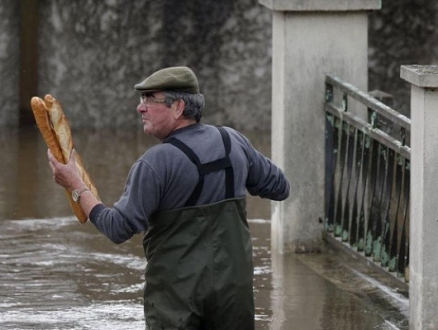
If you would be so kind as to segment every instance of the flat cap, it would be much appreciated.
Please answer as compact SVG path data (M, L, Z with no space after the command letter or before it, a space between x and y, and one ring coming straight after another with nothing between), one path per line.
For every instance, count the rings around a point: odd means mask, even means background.
M169 90L191 93L199 93L199 87L197 78L194 72L188 67L181 66L179 67L171 67L159 70L148 77L140 83L134 86L135 90L141 92L149 92Z

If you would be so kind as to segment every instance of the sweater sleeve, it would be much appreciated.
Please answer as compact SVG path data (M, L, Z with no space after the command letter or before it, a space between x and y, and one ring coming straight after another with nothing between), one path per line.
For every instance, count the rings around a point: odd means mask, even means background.
M153 169L145 162L140 159L135 163L131 169L127 179L124 191L118 201L111 207L107 207L103 204L99 204L94 207L90 213L90 220L96 227L102 233L115 243L119 244L129 239L134 235L148 229L148 217L158 208L160 197L161 183Z
M246 181L246 188L251 195L278 201L284 200L289 197L290 190L290 186L289 182L281 169L272 162L271 160L255 149L247 138L241 134L237 132L237 138L246 155L249 163L248 175Z
M284 200L289 197L290 189L290 185L282 170L274 164L273 164L271 160L262 155L258 151L254 150L249 173L246 184L248 191L251 195L257 195L263 198L267 198L278 201Z
M115 208L106 207L104 204L98 204L91 210L90 215L90 221L94 224L96 228L106 236L113 242L119 244L124 242L132 237L136 232L132 227Z

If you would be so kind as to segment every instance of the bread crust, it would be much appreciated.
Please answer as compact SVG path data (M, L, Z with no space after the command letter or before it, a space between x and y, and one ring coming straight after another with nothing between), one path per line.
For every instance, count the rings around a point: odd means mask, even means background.
M64 113L60 102L51 95L45 95L44 100L38 97L31 98L31 106L37 125L44 140L55 158L60 162L64 164L68 162L72 150L74 146L70 125ZM81 157L76 150L75 157L78 171L83 181L96 198L100 200L97 189L91 179L85 168ZM80 222L85 223L88 219L86 215L79 204L73 201L71 194L66 188L66 196L73 211Z

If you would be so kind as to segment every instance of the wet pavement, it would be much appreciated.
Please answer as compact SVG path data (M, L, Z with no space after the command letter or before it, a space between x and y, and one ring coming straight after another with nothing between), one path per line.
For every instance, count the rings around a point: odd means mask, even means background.
M0 329L22 330L26 329L71 330L96 329L103 330L122 329L144 329L142 301L145 260L143 254L140 234L122 245L115 245L95 230L91 223L81 224L72 216L63 191L53 183L45 155L46 149L37 132L4 132L0 133L0 145L7 156L0 163ZM387 279L349 255L327 247L323 253L280 256L270 254L270 201L248 197L248 218L253 236L255 271L256 330L267 329L278 330L407 329L408 301L404 292L395 290ZM75 132L77 147L105 202L109 205L116 200L122 191L125 178L131 164L143 151L155 142L133 131L102 132ZM263 152L269 155L269 139L256 134L250 139Z
M349 329L408 329L408 313L409 305L406 292L395 288L389 279L345 253L326 245L325 252L318 254L303 254L272 257L273 281L273 288L271 296L273 314L270 329L330 330Z

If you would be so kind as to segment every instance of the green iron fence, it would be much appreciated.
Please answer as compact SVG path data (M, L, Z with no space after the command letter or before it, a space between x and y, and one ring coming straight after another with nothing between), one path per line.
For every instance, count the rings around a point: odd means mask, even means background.
M347 247L352 251L360 254L405 283L409 282L409 201L410 179L410 119L404 116L367 94L329 74L326 78L326 100L325 104L326 122L326 208L325 228L326 237ZM366 113L362 118L348 111L351 106Z

